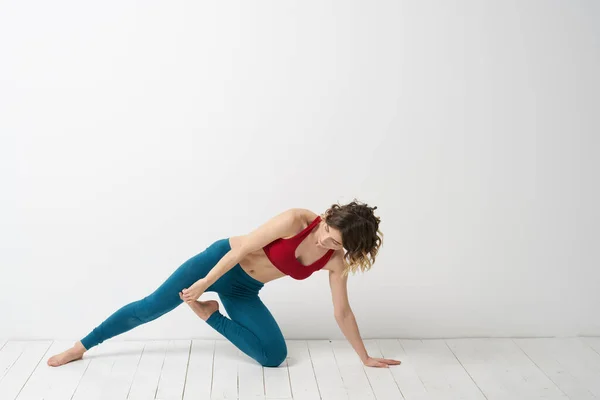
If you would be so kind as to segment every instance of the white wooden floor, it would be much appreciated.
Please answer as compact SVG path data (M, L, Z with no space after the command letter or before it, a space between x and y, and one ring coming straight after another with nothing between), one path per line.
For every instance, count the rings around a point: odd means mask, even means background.
M263 368L224 340L120 341L112 339L88 351L81 360L56 368L46 366L48 357L71 346L74 341L36 341L0 340L0 400L51 399L111 399L254 399L358 399L490 399L578 399L600 399L600 338L406 340L402 339L365 340L368 351L372 356L400 359L403 364L386 369L364 367L346 341L288 341L288 358L279 368Z

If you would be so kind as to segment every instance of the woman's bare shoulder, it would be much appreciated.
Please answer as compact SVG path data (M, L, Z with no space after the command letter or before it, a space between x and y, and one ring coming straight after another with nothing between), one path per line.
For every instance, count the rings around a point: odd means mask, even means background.
M290 231L288 236L282 237L285 238L291 237L299 232L304 229L316 218L317 214L309 210L302 208L288 208L283 214L289 213L290 217L287 221L288 221L288 226Z
M308 222L308 224L315 220L315 218L319 215L312 211L304 208L296 208L297 213L299 217L300 218L304 220L304 222Z

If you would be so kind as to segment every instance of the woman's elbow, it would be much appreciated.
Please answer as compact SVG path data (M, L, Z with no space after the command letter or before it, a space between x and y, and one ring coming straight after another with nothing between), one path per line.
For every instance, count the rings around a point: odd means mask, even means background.
M342 320L344 319L351 314L352 314L352 310L350 308L346 307L345 308L341 308L336 310L334 310L334 316L336 320Z

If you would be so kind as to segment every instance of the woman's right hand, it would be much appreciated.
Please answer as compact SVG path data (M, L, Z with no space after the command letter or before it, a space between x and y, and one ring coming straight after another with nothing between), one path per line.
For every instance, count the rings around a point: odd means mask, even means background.
M206 291L207 287L205 282L201 279L188 288L185 288L180 292L185 302L188 303L195 301Z

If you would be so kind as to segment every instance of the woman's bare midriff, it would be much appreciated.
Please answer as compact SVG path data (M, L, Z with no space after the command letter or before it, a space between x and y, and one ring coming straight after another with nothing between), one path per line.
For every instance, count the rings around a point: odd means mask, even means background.
M262 248L252 253L246 255L239 263L242 269L253 278L263 283L265 283L285 276L285 274L278 270L271 262L266 255ZM238 248L241 244L243 236L233 236L229 238L229 242L232 249Z

